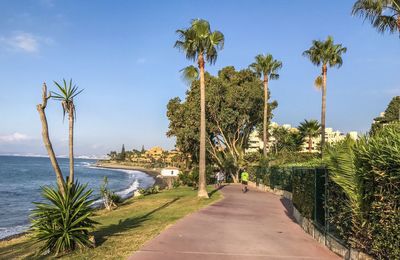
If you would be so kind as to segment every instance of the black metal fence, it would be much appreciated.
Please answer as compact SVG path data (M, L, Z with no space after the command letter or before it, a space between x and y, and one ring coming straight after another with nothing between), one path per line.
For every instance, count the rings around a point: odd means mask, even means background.
M336 212L329 210L336 207L332 204L337 202L337 194L329 194L335 184L329 181L329 171L325 168L282 167L271 167L269 168L255 168L252 172L252 179L258 185L262 184L270 187L291 192L293 204L300 213L305 217L311 220L316 227L325 234L335 238L340 244L347 245L346 240L339 231L343 227L338 227L331 223L330 218L331 220Z

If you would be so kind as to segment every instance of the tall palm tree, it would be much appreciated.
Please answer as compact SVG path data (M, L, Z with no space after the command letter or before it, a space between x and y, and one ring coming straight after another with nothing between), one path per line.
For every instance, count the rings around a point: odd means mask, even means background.
M298 129L300 133L303 138L307 138L308 144L308 151L311 152L312 152L312 138L318 137L318 136L320 133L321 126L317 120L304 120L304 122L300 123Z
M326 41L313 40L311 47L307 50L303 52L303 56L308 57L313 64L317 66L322 66L322 74L321 72L322 82L322 97L321 120L321 147L323 148L325 143L326 113L326 99L327 77L327 67L341 67L343 63L342 54L346 53L347 49L340 44L334 44L333 37L328 36ZM321 78L317 78L316 83L318 86L318 80L320 83ZM321 149L321 154L323 153L323 149Z
M211 31L210 25L208 21L201 19L195 19L191 21L191 26L185 29L181 29L176 31L180 38L175 43L174 47L175 47L181 50L186 54L186 58L197 63L199 71L200 81L200 144L199 167L199 185L198 196L201 197L208 198L208 194L206 190L206 175L205 170L206 144L205 139L206 133L205 110L205 78L204 80L205 62L213 65L216 61L218 54L218 50L222 50L224 43L224 35L218 31Z
M352 13L353 15L357 15L364 18L365 20L369 20L373 26L380 32L382 33L386 31L390 33L394 33L398 32L400 36L400 0L357 0L353 6Z
M268 101L269 99L268 94L268 90L269 80L279 79L278 71L282 68L282 62L274 59L271 54L264 55L260 54L255 57L255 62L249 66L258 76L262 78L264 85L264 104L263 127L263 140L264 144L263 149L263 153L265 157L267 156L268 136Z
M73 101L74 98L84 90L78 90L77 86L72 84L72 80L71 78L68 84L64 78L62 85L55 81L54 82L58 89L59 93L55 92L51 92L51 98L61 101L62 106L63 110L63 118L67 112L69 120L69 174L68 183L73 185L74 181L74 150L73 139L74 123L76 115L74 102Z

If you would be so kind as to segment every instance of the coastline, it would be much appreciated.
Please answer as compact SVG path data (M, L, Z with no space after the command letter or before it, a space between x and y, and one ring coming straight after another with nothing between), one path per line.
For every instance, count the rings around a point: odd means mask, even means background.
M123 165L116 163L101 162L101 163L97 162L93 165L94 167L111 169L128 170L133 170L142 172L152 177L155 181L153 185L153 186L157 185L161 188L159 189L164 189L166 186L165 181L159 176L161 176L160 171L148 169L140 167L129 166L127 165ZM2 238L0 238L0 242L4 241L8 241L17 238L21 237L28 234L27 230L22 232L20 233L11 234ZM102 209L100 205L96 210ZM128 199L134 197L133 195L128 198L125 199Z
M97 161L94 166L96 167L103 168L114 169L133 170L143 172L147 174L152 177L155 181L154 186L157 185L161 189L163 189L167 186L164 180L162 179L160 170L156 169L150 169L136 166L121 164L113 162Z

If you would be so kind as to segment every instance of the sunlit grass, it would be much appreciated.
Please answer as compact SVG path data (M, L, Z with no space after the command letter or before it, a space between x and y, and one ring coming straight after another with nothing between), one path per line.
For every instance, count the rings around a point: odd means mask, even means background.
M180 188L161 192L162 193L127 200L123 205L116 210L109 212L105 210L97 211L94 219L101 224L96 226L95 235L97 247L93 249L87 249L63 256L67 259L124 259L140 248L144 243L153 238L170 225L186 215L220 199L223 196L218 192L213 193L210 199L198 199L196 191L186 187L178 187ZM26 236L7 241L0 242L0 259L10 259L33 258L39 246L33 243L27 234ZM208 191L212 191L211 186Z

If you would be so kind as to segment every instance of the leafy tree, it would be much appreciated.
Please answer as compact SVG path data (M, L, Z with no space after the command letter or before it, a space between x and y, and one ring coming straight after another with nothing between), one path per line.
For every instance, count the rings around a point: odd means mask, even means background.
M116 151L112 151L106 155L109 157L110 157L111 160L115 160L117 157L117 152Z
M300 123L298 129L300 133L303 138L307 138L308 142L308 151L311 152L312 152L312 138L318 137L318 136L321 132L321 126L317 120L304 120L304 122Z
M145 149L144 145L142 145L141 152L142 154L145 153L146 150Z
M244 166L244 151L248 143L249 135L262 120L262 110L263 106L262 89L262 83L258 77L250 70L245 70L237 71L232 67L226 67L219 71L217 77L205 73L208 89L206 96L207 104L206 111L207 127L207 159L217 164L219 167L229 169L232 178L237 181L239 169ZM182 153L190 155L193 160L198 160L197 156L199 148L199 112L198 108L200 92L200 84L199 80L194 80L183 102L178 98L171 99L167 107L167 115L170 121L169 127L168 136L175 136L177 141L176 145Z
M316 85L321 87L322 91L322 98L321 121L321 147L324 147L325 143L326 113L326 97L327 77L327 73L328 67L341 67L343 63L342 54L346 53L347 49L340 44L334 44L333 38L330 36L328 36L327 40L323 41L315 40L312 42L312 46L307 50L303 52L303 56L308 57L313 64L317 66L322 66L322 71L321 76L317 77ZM323 153L322 148L320 153Z
M200 124L200 143L199 166L199 185L198 196L201 197L208 198L208 194L206 190L206 178L205 174L206 160L206 128L205 83L205 78L204 74L206 61L211 64L215 64L218 54L218 50L222 50L224 43L224 35L218 31L211 31L210 25L208 21L201 19L193 19L189 28L177 30L180 39L175 42L175 47L185 52L187 59L197 62L200 76Z
M283 151L288 152L298 152L301 148L301 146L303 142L303 138L300 134L300 133L295 131L291 131L284 127L280 126L272 129L272 134L275 139L274 147L275 149L275 153L278 153Z
M357 0L353 6L352 14L357 15L364 18L364 20L369 20L373 27L375 27L379 32L384 33L386 30L390 33L400 33L400 0Z
M74 101L73 101L76 96L80 94L84 90L78 90L77 86L72 84L72 80L71 78L68 84L64 78L62 85L55 81L54 82L60 92L51 92L51 96L52 98L61 102L63 111L63 117L67 112L69 120L69 176L68 180L69 184L74 183L74 146L73 142L74 130L74 122L76 117L76 113Z
M258 76L263 78L264 90L264 104L263 127L263 143L264 141L263 152L264 156L267 156L268 136L268 128L269 123L268 118L268 108L269 92L268 88L269 80L278 79L279 77L278 71L282 68L282 62L274 59L271 54L263 55L260 54L255 57L255 62L249 66Z
M124 161L126 157L126 153L125 148L123 143L120 154L119 155L119 159L123 161L123 159Z
M384 113L384 115L379 117L375 118L371 128L371 132L372 134L379 128L391 122L399 121L400 119L400 96L395 96L390 102Z

